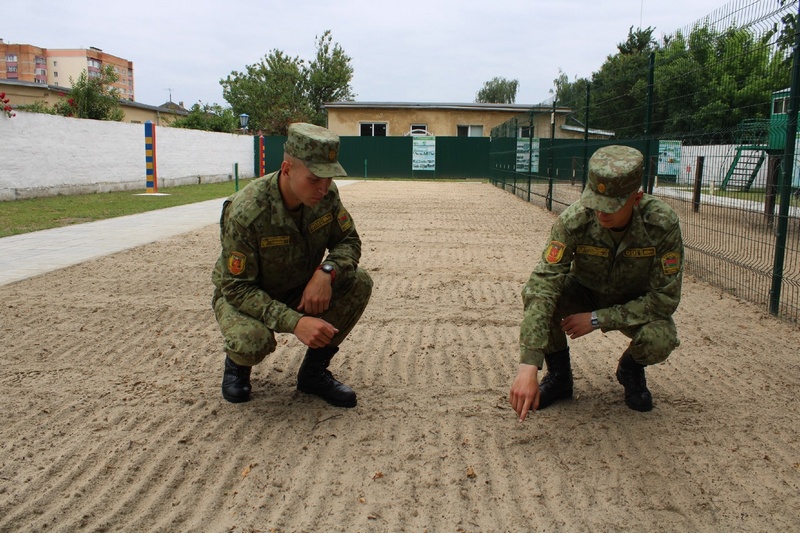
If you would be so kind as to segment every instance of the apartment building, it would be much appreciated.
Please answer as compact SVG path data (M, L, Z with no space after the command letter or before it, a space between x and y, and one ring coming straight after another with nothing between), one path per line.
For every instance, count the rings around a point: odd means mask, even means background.
M113 86L120 91L121 99L135 101L133 62L104 52L100 48L91 47L87 49L49 49L27 44L6 43L0 38L0 79L15 80L68 88L72 86L71 80L77 80L84 70L89 77L99 77L106 66L112 65L119 79Z

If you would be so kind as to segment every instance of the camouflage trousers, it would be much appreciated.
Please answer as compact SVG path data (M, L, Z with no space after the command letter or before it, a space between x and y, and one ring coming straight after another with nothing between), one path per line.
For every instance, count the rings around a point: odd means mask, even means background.
M634 360L642 365L650 365L663 362L680 343L675 324L671 317L664 320L656 320L639 326L618 329L621 333L631 339L628 350ZM544 351L545 355L567 349L567 336L561 329L560 323L563 318L576 313L589 312L624 303L624 302L605 300L601 295L589 290L569 276L558 301L550 326L548 344Z
M240 312L228 303L216 290L211 303L224 340L224 351L237 365L252 366L258 364L276 349L275 332L269 329L263 322ZM337 283L333 290L330 307L318 317L334 325L339 331L331 341L330 346L338 346L346 337L357 323L369 301L373 284L369 274L361 268L357 268L350 276L337 277ZM301 287L282 302L291 308L296 309L300 302L304 287Z

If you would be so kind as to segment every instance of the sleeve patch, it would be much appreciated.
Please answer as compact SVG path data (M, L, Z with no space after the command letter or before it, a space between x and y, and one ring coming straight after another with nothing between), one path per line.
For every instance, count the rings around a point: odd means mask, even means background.
M680 270L681 263L680 252L668 252L661 257L662 269L665 275L672 275L678 273Z
M552 264L560 262L563 256L566 246L565 244L557 241L551 241L547 248L545 252L545 258L546 262Z
M228 259L228 268L231 274L235 275L239 275L245 270L246 260L246 256L239 252L232 252Z
M349 214L345 209L341 209L338 213L337 220L341 230L344 232L348 231L352 226L352 220L349 215Z

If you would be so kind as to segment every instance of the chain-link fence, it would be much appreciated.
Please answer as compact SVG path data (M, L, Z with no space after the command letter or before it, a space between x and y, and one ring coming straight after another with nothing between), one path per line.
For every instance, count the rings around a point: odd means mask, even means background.
M680 216L686 251L686 271L740 297L758 303L774 314L795 322L800 321L800 172L796 157L798 96L800 89L800 35L797 30L800 8L797 0L735 0L689 26L656 40L652 28L631 30L627 39L590 78L570 81L564 73L557 79L553 109L567 107L573 111L564 121L551 120L549 131L536 131L533 112L493 129L490 159L493 184L558 213L578 199L586 180L586 164L593 151L607 144L626 144L641 150L647 160L642 188L668 202Z

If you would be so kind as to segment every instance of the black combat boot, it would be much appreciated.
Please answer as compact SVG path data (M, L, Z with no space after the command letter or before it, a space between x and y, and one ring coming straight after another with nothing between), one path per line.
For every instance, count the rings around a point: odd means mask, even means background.
M222 394L225 399L232 403L239 403L249 401L251 391L250 376L252 367L239 365L234 362L226 355L222 385Z
M328 369L331 359L338 352L338 347L326 347L322 348L309 348L299 370L297 380L297 389L308 394L317 395L332 405L342 407L355 407L357 403L356 393L349 387L336 380Z
M643 412L650 411L653 406L651 394L647 387L645 375L645 366L638 363L634 360L627 350L620 359L616 372L616 376L619 383L623 385L624 391L625 402L629 408Z
M539 385L540 396L538 409L543 409L558 400L571 398L573 394L573 379L569 353L569 349L545 355L545 361L547 369L547 373L541 381Z

